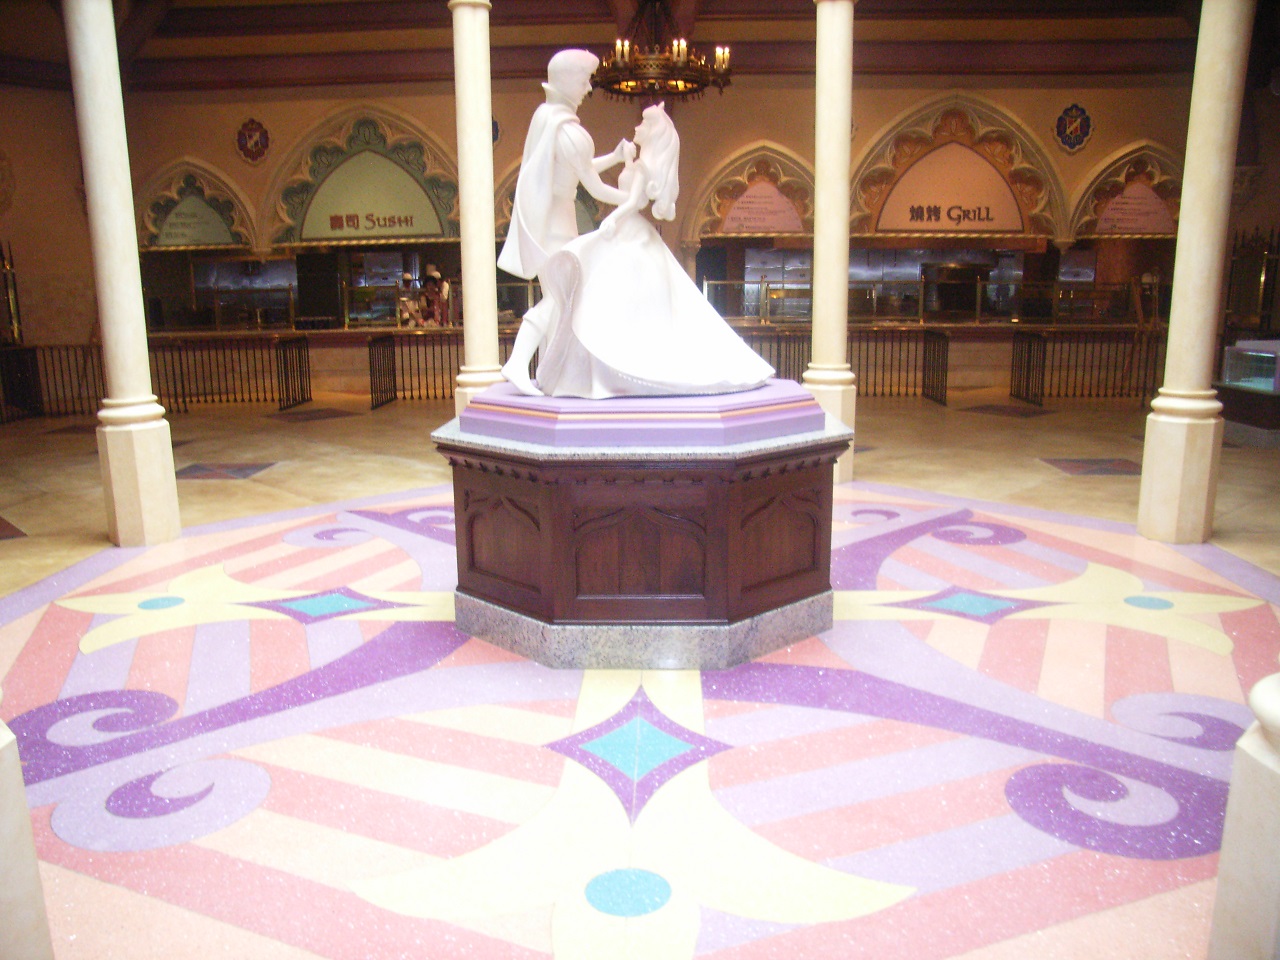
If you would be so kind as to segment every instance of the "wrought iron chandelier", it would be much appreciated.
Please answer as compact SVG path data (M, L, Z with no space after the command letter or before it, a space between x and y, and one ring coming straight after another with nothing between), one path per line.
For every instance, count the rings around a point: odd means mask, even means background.
M730 83L729 48L717 46L711 61L676 36L678 29L667 0L639 0L636 12L626 29L625 36L617 40L613 51L605 57L593 77L593 86L614 97L628 99L642 98L683 100L700 97L711 85L722 91Z

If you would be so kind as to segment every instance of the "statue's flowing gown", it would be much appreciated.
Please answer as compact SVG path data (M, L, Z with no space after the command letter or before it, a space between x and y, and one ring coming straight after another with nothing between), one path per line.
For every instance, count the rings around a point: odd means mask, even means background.
M539 273L544 298L531 310L545 334L536 375L539 388L547 395L595 398L624 395L644 396L730 393L758 387L775 373L718 315L678 263L650 222L637 211L620 217L611 237L599 230L578 237L551 257ZM641 172L629 166L620 177L619 188L628 189L628 178Z

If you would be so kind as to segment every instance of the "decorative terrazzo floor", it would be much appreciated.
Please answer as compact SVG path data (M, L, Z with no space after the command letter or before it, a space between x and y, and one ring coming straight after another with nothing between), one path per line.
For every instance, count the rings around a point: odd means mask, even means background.
M834 629L765 659L725 672L550 671L455 631L451 621L455 567L450 490L440 487L197 527L172 545L104 551L0 601L0 649L17 650L4 679L0 713L19 737L58 957L580 958L1172 958L1204 955L1233 742L1249 719L1243 692L1278 665L1280 579L1211 546L1177 548L1142 540L1125 525L863 483L837 487L833 543Z

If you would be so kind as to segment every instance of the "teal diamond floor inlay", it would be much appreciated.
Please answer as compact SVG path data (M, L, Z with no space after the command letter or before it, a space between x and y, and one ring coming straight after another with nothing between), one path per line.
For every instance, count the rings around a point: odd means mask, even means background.
M593 741L583 744L582 748L605 760L633 780L637 780L667 761L679 756L692 748L688 743L658 729L643 718L635 717L625 724Z
M363 600L340 593L334 593L318 596L306 597L280 603L281 607L300 612L313 619L329 618L352 612L371 609L378 605L374 602Z
M1017 606L1014 602L999 598L969 593L956 593L951 595L934 600L921 602L920 606L953 612L973 617L984 618Z

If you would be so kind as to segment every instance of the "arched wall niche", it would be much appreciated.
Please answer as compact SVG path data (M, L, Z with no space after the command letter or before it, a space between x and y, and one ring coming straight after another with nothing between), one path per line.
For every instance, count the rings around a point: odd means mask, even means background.
M794 236L813 236L814 177L811 168L799 157L779 145L760 141L741 150L720 166L703 184L682 231L685 247L695 248L701 240L709 237Z
M941 151L967 163L979 184L999 203L1014 204L1002 216L982 209L993 204L966 202L963 182L942 179L934 201L908 202L914 224L919 223L919 236L993 236L1016 235L1058 238L1066 219L1063 193L1058 175L1038 141L1016 119L997 106L967 95L953 93L917 108L889 126L865 154L854 175L851 197L851 234L872 236L880 231L887 204L915 166ZM892 233L901 236L913 234L895 222ZM896 194L895 204L906 202L902 193Z
M1103 238L1176 238L1182 180L1181 166L1172 151L1158 144L1143 142L1130 145L1103 161L1094 171L1076 202L1072 219L1072 236L1076 239Z
M256 247L256 230L249 212L249 206L238 189L226 178L211 167L194 158L184 157L165 167L151 178L139 193L139 247L146 249L185 250L249 249Z
M434 137L408 120L386 110L366 105L350 108L326 120L289 155L269 193L271 243L278 246L391 242L425 238L455 238L459 236L457 167Z

